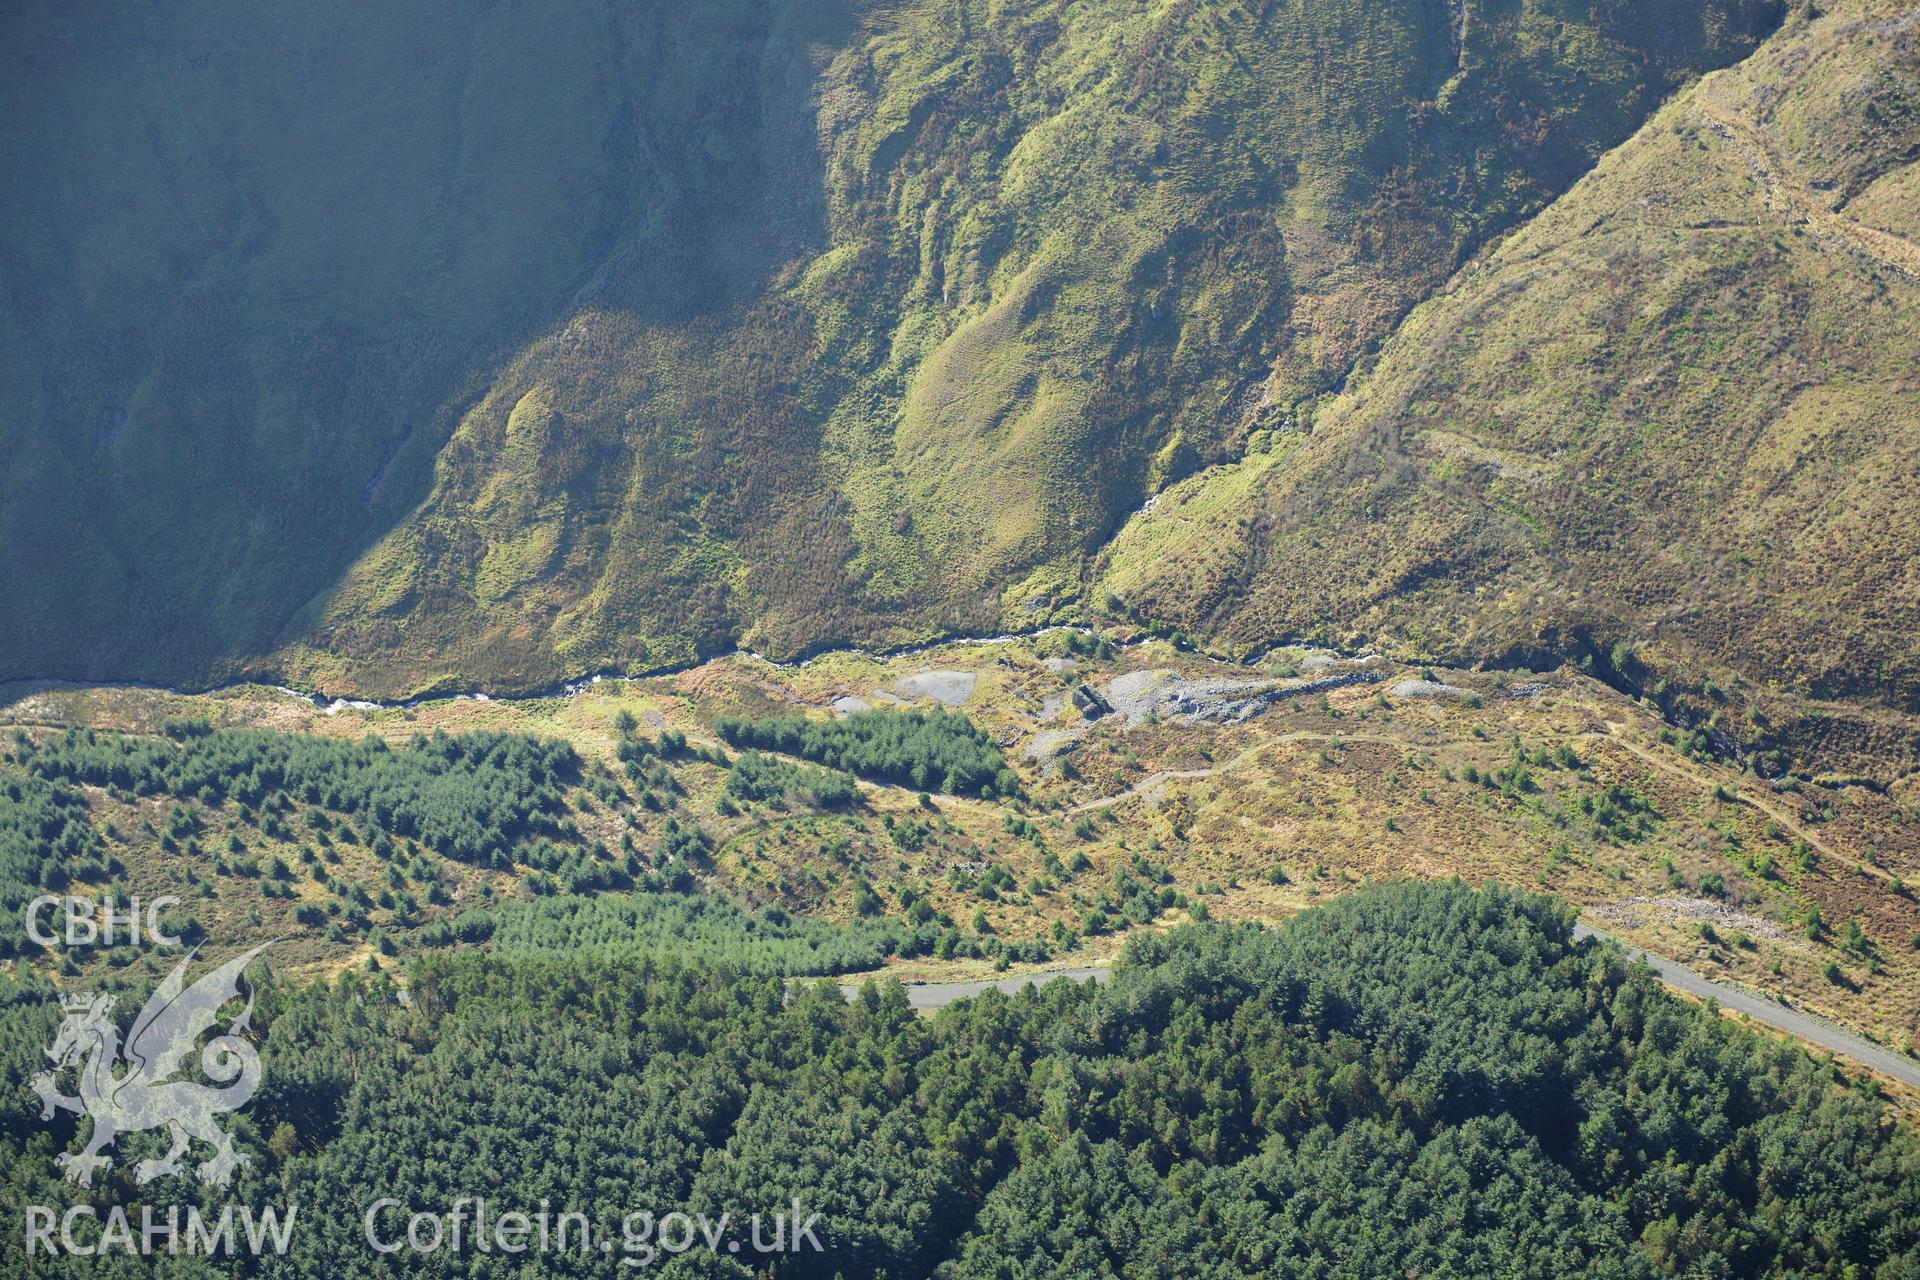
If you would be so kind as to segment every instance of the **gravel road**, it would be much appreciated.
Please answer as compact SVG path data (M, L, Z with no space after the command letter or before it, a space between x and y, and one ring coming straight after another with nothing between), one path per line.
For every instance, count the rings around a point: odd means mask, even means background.
M1721 1005L1776 1029L1911 1086L1920 1087L1920 1063L1856 1035L1753 992L1711 980L1678 963L1653 954L1616 938L1633 956L1645 960L1670 987L1701 998L1711 997ZM1575 936L1612 936L1576 923Z
M1697 997L1714 999L1722 1006L1854 1063L1911 1086L1920 1087L1920 1063L1818 1019L1806 1015L1763 996L1707 978L1678 963L1650 953L1616 938L1633 956L1645 960L1668 986ZM1011 995L1031 983L1044 983L1063 977L1078 981L1104 981L1110 972L1105 966L1047 971L989 981L911 984L905 988L911 1007L930 1011L994 988ZM1575 937L1612 936L1576 923Z

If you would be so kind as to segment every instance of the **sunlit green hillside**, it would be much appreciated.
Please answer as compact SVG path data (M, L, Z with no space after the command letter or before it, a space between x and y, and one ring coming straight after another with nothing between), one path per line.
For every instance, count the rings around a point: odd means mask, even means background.
M604 664L658 664L737 640L784 652L832 639L883 640L1039 617L1080 589L1082 558L1154 489L1285 423L1481 242L1545 204L1696 72L1742 58L1780 17L1771 0L1606 4L1461 0L829 5L716 1L695 7L377 5L340 10L32 5L12 16L5 54L4 341L0 343L1 672L205 680L244 667L381 692L452 680L521 686Z
M1920 668L1914 660L1920 597L1920 434L1920 169L1920 15L1904 4L1855 2L1795 20L1758 55L1687 90L1558 202L1413 314L1350 392L1317 404L1309 432L1274 438L1267 450L1169 493L1114 542L1102 586L1146 614L1229 643L1305 634L1440 656L1584 654L1597 671L1717 733L1723 746L1754 744L1798 769L1842 768L1898 779L1920 758Z

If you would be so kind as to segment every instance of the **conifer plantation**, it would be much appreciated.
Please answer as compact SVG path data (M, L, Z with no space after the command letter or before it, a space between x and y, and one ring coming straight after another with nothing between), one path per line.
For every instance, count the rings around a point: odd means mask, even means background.
M0 14L0 1280L1920 1280L1920 0L9 0Z

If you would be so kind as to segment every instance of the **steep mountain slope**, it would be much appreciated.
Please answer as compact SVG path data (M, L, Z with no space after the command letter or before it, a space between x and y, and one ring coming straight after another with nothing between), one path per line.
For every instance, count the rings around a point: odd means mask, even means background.
M0 54L5 127L0 133L0 547L0 669L26 672L204 679L263 649L288 616L417 501L461 407L484 394L494 357L538 335L611 262L648 281L628 306L659 317L695 315L762 270L781 225L755 197L775 184L762 161L762 61L776 68L781 6L720 2L686 10L535 3L509 6L386 4L342 8L16 4Z
M773 652L1006 624L1077 592L1084 556L1164 481L1237 453L1245 437L1325 387L1481 241L1539 208L1696 71L1743 57L1779 16L1774 0L1621 3L1326 0L804 5L736 1L696 9L371 7L358 27L302 15L31 7L7 49L6 328L0 385L5 500L0 672L206 679L245 668L382 693L454 681L524 687L592 666L671 662L740 638Z
M1753 58L1686 91L1554 205L1410 317L1363 379L1313 412L1310 430L1274 437L1270 449L1169 492L1115 540L1103 584L1130 606L1239 644L1295 633L1471 658L1531 650L1588 655L1602 672L1742 741L1784 748L1803 767L1844 766L1897 776L1919 757L1920 670L1913 647L1920 613L1920 301L1920 15L1907 4L1849 3L1792 23Z

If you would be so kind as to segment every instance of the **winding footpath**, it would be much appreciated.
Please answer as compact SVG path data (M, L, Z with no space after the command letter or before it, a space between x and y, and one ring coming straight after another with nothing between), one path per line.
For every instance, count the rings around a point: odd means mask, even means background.
M1678 963L1617 940L1672 988L1701 999L1709 998L1755 1021L1906 1085L1920 1089L1920 1063L1751 991L1712 980ZM1254 744L1228 760L1200 769L1155 772L1120 793L1078 803L1059 812L1071 816L1102 809L1156 792L1174 781L1193 781L1238 769L1278 743L1319 740L1399 742L1398 739L1307 730L1283 734ZM909 984L904 989L914 1009L931 1010L995 989L1012 994L1032 983L1062 978L1078 981L1105 981L1111 970L1104 966L1042 971L990 980ZM665 674L688 667L650 673L603 673L574 680L545 693L488 695L477 691L434 694L397 702L347 700L275 685L269 687L330 713L349 708L404 708L442 699L479 700L577 696L603 680ZM1920 245L1856 224L1837 226L1839 215L1794 203L1812 221L1845 235L1888 265L1920 276ZM919 655L949 646L1002 644L1055 631L1087 632L1082 627L1046 626L1027 632L985 637L960 637L890 652L843 651L879 658ZM1777 161L1752 126L1710 105L1702 113L1777 166ZM1576 735L1575 741L1610 739L1655 768L1686 768L1640 746L1609 724L1608 731ZM1819 834L1802 828L1793 818L1742 787L1741 799L1824 851ZM178 691L136 682L84 686L70 680L15 680L0 684L0 691L23 692L34 687L107 687L149 689L170 694ZM828 655L818 654L782 664L742 649L730 655L776 666L802 666ZM241 680L205 691L262 686L259 680ZM1575 937L1612 936L1576 923ZM1773 170L1764 170L1770 181L1778 182Z
M1762 129L1736 111L1719 104L1703 92L1697 95L1692 109L1724 139L1744 151L1771 207L1790 220L1798 220L1818 232L1838 237L1882 265L1920 280L1920 246L1897 234L1854 220L1821 198L1795 172L1795 166L1781 154Z
M1668 986L1694 997L1714 1000L1720 1005L1855 1064L1909 1086L1920 1088L1920 1063L1853 1034L1744 989L1712 980L1681 964L1653 954L1583 924L1575 924L1575 938L1604 937L1619 942L1633 958L1645 961ZM1105 966L1045 971L993 980L914 984L904 987L911 1007L931 1011L993 989L1012 994L1031 984L1062 978L1078 981L1106 981L1111 971Z
M1257 742L1225 762L1200 769L1159 771L1148 775L1135 785L1118 793L1075 804L1058 811L1062 816L1072 816L1116 806L1131 799L1152 795L1171 782L1196 780L1236 770L1275 745L1310 741L1354 743L1361 742L1405 746L1403 739L1378 735L1333 733L1314 730L1301 730L1278 735ZM1427 748L1454 745L1467 739L1451 739L1420 744Z

